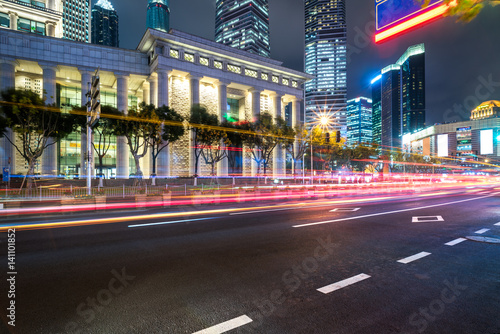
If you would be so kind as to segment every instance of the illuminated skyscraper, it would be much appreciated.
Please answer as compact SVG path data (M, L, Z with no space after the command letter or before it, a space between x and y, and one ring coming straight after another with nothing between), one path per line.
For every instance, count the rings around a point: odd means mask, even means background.
M216 7L215 41L225 45L240 49L266 57L270 57L269 17L268 0L216 0Z
M170 31L169 30L169 16L170 12L169 5L169 0L148 0L147 13L147 28L159 30L166 32Z
M358 98L347 101L347 142L351 144L364 143L372 143L372 100L365 97L358 97Z
M307 124L317 123L318 114L329 114L336 130L340 130L343 136L346 137L346 98L347 92L346 69L346 21L345 0L305 0L305 72L316 77L305 84L305 100L306 120Z
M63 38L77 41L90 42L90 0L63 0Z
M425 48L423 44L410 46L407 50L397 62L384 68L381 72L372 82L373 114L373 128L374 142L387 147L401 147L402 141L402 136L422 130L425 124Z
M91 42L94 44L106 45L107 46L119 47L118 17L117 13L108 0L100 0L92 7L91 28L91 36L92 34Z

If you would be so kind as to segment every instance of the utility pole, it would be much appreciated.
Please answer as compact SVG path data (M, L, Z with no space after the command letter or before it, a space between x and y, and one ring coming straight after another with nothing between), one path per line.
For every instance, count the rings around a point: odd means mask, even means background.
M97 123L99 119L100 115L100 84L99 67L95 72L91 83L88 83L88 90L87 95L88 99L87 106L87 150L86 154L87 176L87 194L91 196L92 160L93 155L92 138L92 129Z

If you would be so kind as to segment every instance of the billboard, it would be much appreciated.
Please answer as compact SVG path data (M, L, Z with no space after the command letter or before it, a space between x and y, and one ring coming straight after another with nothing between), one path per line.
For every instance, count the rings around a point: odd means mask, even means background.
M439 157L446 157L449 155L448 148L448 134L441 134L437 136L437 146L438 144L437 155Z
M483 155L493 154L494 152L493 137L493 131L494 130L491 129L487 130L481 130L480 133L480 154Z
M450 5L444 4L443 0L430 0L429 5L423 8L421 2L414 0L375 0L376 28L375 42L379 43L386 40L391 37L408 31L414 28L422 25L434 19L442 16L450 6L456 3L450 3Z

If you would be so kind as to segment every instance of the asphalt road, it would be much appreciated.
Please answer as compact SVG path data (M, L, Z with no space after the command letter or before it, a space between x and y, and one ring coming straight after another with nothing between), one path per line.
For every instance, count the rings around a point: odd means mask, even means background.
M8 298L8 235L2 232L0 241L2 333L196 333L219 333L231 328L227 333L437 333L500 334L500 245L459 239L471 236L500 237L500 190L490 189L453 195L397 197L381 201L337 204L327 200L304 201L300 206L284 206L277 202L255 203L239 206L240 210L226 210L198 213L193 211L237 208L237 206L172 209L23 218L16 222L42 222L118 218L117 221L84 226L21 231L15 232L15 298ZM8 325L7 310L10 300L15 300L15 327ZM173 216L148 216L167 212L180 213Z

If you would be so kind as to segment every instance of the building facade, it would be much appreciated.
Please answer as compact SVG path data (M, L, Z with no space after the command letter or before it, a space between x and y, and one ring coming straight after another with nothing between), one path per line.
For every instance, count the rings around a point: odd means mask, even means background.
M169 21L170 17L169 0L148 0L147 13L147 28L159 30L165 32L169 32Z
M92 7L91 26L91 43L96 44L115 47L119 47L119 19L116 11L108 0L100 0Z
M345 0L305 0L305 72L315 77L306 83L305 92L305 103L306 125L316 124L320 115L327 115L333 122L333 128L340 131L345 138L346 131L347 71L346 49L347 45L346 32L346 13Z
M268 112L275 116L283 117L286 105L291 105L293 126L298 122L301 99L303 95L302 84L311 77L306 74L283 67L281 62L222 45L199 37L173 30L168 33L148 28L136 51L52 38L5 29L0 31L0 91L11 87L36 90L42 95L45 90L48 103L56 103L63 108L86 103L87 84L96 68L100 67L101 105L112 105L122 112L135 107L141 102L158 106L167 105L188 118L192 104L201 104L221 119L229 115L237 121L252 121L259 113ZM86 136L79 131L46 150L42 158L37 165L37 172L43 175L60 175L77 176L86 174L84 155L86 151ZM158 156L157 171L158 177L177 176L190 176L194 174L194 158L189 133ZM105 177L126 178L135 171L134 161L129 153L125 138L119 137L114 139L105 161ZM0 139L0 168L10 167L13 174L24 174L27 170L24 161L6 139ZM276 148L270 167L277 176L283 174L285 166L285 151L281 148ZM243 175L254 175L257 169L251 157L251 152L243 148L241 162ZM147 156L140 160L141 168L146 176L151 172L151 158ZM228 163L226 159L217 166L218 175L228 175ZM199 175L209 175L211 169L201 162ZM11 139L15 141L15 136L10 132Z
M0 0L0 28L15 30L32 33L44 36L48 36L60 38L63 36L63 7L62 2L53 0L23 1L18 1Z
M446 158L453 158L458 165L469 167L477 167L476 162L486 163L490 162L497 165L500 158L500 118L490 118L484 119L433 125L413 134L408 134L403 137L403 142L406 149L418 154L426 156L434 156Z
M359 97L347 101L347 142L354 145L360 143L372 143L373 139L372 120L372 99L364 97Z
M222 44L247 51L252 53L266 57L270 57L269 11L268 0L249 0L245 1L235 0L216 0L216 8L215 41Z
M90 43L91 35L90 19L91 15L90 0L63 0L63 38L71 40ZM56 0L49 0L54 1Z
M374 142L388 149L401 148L402 142L402 136L422 130L425 126L425 48L422 43L408 48L397 62L384 68L378 76L372 80L373 114L373 124Z
M476 120L496 117L500 116L500 101L490 100L492 101L487 101L480 104L478 107L471 111L471 115L470 119L472 120Z

